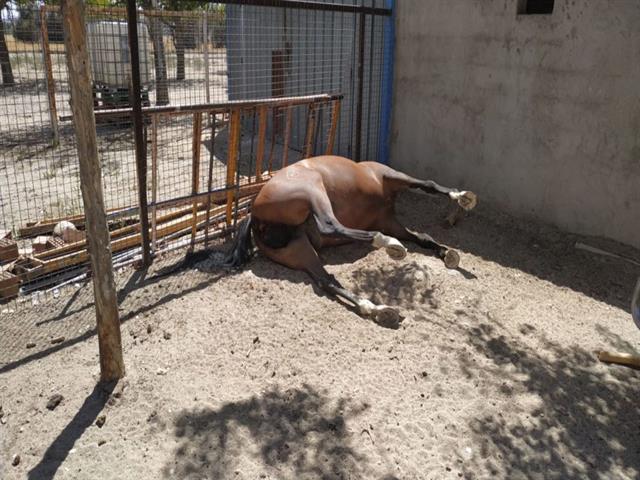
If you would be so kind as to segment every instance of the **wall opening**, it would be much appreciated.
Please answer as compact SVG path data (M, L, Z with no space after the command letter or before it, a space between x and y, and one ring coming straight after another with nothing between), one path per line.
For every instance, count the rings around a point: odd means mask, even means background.
M518 14L552 14L554 7L554 0L519 0L518 5Z

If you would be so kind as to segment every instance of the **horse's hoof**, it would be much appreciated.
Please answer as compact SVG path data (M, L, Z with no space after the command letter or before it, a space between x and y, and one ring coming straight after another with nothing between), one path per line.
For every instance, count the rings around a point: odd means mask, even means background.
M400 241L393 237L388 236L378 232L374 237L372 241L372 245L376 248L384 248L390 257L395 260L400 260L406 257L407 253L407 249L404 247Z
M390 245L385 248L386 252L391 259L395 260L400 260L404 259L407 255L407 249L403 245L399 244L397 245Z
M372 315L374 321L379 325L386 328L395 329L399 328L401 322L401 318L399 312L394 308L385 306L381 306L375 309Z
M469 191L464 191L460 192L451 192L450 196L452 199L457 201L458 205L466 211L472 210L477 204L477 196L473 192Z
M459 265L460 261L460 257L458 253L454 250L448 249L443 258L443 262L448 269L456 269Z

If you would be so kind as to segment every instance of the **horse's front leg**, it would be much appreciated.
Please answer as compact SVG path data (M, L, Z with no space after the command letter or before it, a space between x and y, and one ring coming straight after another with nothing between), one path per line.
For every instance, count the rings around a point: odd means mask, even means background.
M377 305L370 301L359 297L345 289L335 278L326 271L315 249L303 228L300 228L296 236L285 246L281 248L269 248L257 239L258 246L263 253L272 260L290 268L305 271L319 288L330 295L343 299L357 311L361 316L370 318L379 325L389 328L397 328L401 320L399 312L394 308L383 305Z
M391 214L381 220L380 230L384 233L400 240L412 242L425 249L432 252L442 260L447 268L454 269L459 266L460 258L459 254L454 250L447 247L435 241L432 237L425 233L415 232L410 230L404 226Z

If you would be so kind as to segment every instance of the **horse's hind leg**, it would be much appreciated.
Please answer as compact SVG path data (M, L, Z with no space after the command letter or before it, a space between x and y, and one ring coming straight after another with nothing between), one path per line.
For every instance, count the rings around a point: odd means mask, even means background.
M444 263L447 268L454 269L458 267L460 260L460 256L456 251L436 242L432 237L425 233L421 233L412 231L403 226L394 216L390 215L381 221L380 229L386 234L405 241L410 241L425 249L435 253Z
M473 209L477 203L477 197L473 192L467 191L460 191L454 188L445 187L432 180L421 180L410 176L386 166L382 165L373 167L380 169L384 181L390 183L398 189L407 188L414 188L419 189L427 193L434 194L444 195L457 202L461 208L468 211Z
M389 256L396 260L402 259L406 256L407 250L398 240L379 231L370 231L354 229L346 227L336 218L329 198L324 188L314 188L311 199L312 213L319 231L322 236L344 238L358 241L369 242L376 248L384 248Z
M274 249L259 245L262 252L268 257L276 262L293 269L305 271L320 288L333 296L342 298L355 309L361 315L372 318L375 322L386 327L397 328L400 321L400 315L396 309L382 305L375 305L371 301L360 298L347 290L331 275L326 271L315 249L304 231L300 230L298 234L284 248Z

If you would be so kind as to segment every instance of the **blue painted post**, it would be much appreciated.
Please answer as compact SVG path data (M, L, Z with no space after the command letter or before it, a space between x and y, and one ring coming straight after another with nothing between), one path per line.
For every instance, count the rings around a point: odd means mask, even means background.
M386 165L390 163L390 149L391 127L393 87L394 65L395 35L395 0L385 0L385 8L392 9L392 15L384 18L384 35L385 43L383 53L383 68L381 108L381 116L382 114L379 142L379 156L378 161Z

